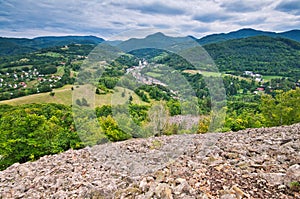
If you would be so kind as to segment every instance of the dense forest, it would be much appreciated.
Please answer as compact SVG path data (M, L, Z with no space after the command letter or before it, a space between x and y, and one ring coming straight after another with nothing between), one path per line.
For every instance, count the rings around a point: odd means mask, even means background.
M263 36L257 36L242 39L230 40L228 41L205 45L204 47L215 61L220 71L222 71L238 75L242 75L244 71L254 71L255 73L259 73L263 75L280 75L286 77L290 77L298 79L300 78L299 70L300 64L299 58L300 47L300 43L288 39L280 38L274 38Z

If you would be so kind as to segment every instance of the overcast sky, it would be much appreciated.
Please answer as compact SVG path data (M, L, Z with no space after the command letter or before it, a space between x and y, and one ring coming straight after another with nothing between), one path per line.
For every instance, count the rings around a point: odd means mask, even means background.
M94 35L108 39L124 31L140 28L156 28L176 31L184 35L192 35L198 37L213 33L229 32L243 28L251 28L279 32L294 29L300 29L300 4L299 0L162 0L158 1L152 0L117 0L113 1L105 0L88 0L84 1L76 0L0 0L0 36L11 37L31 37L50 35Z

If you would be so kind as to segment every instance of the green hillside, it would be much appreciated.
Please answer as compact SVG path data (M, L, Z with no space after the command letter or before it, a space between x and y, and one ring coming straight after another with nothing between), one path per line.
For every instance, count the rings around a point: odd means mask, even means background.
M250 37L255 36L267 36L277 38L275 37L280 37L289 39L294 40L299 42L300 40L300 30L292 30L280 33L264 31L257 30L249 28L244 28L246 29L242 29L235 31L227 33L214 34L205 36L197 40L201 45L220 42L234 39L238 39Z
M300 53L300 43L295 41L283 38L275 38L264 36L257 36L242 39L228 40L228 41L205 45L204 47L218 66L220 71L231 72L239 75L245 71L253 71L265 75L274 75L295 77L299 80L300 74L300 61L299 57Z
M32 52L46 48L68 45L73 44L93 44L95 45L100 43L104 41L102 38L100 38L93 36L68 36L56 37L52 37L48 36L50 37L39 37L31 39L21 38L8 38L0 37L0 56L3 55L18 55L26 53Z

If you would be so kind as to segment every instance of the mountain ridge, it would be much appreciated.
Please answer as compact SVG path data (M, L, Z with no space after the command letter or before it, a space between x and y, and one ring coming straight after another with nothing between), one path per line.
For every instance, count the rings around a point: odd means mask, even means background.
M122 49L133 49L132 45L136 45L140 47L144 46L143 42L148 41L147 45L151 43L154 47L157 46L169 46L173 43L187 42L188 39L192 41L197 41L200 45L204 45L221 42L227 41L229 40L246 38L256 36L266 36L276 38L280 37L290 39L295 41L300 42L300 30L290 30L283 32L278 33L269 31L256 30L251 28L242 29L226 33L214 34L208 35L198 39L191 35L189 35L186 37L171 37L159 32L149 35L142 39L135 38L131 38L125 41L106 41L109 44L114 46L118 46ZM0 37L0 55L14 55L33 52L44 48L67 45L75 43L76 44L91 44L96 45L105 41L104 38L89 35L91 36L48 36L36 37L32 39L24 38L18 38Z
M74 43L79 44L93 44L95 45L100 43L104 41L104 39L93 36L46 36L44 37L37 37L32 39L24 38L14 38L0 37L0 55L13 55L33 52L40 49L58 46L62 46L67 45Z
M245 28L239 30L226 33L214 34L208 35L198 39L197 40L201 45L210 44L208 43L213 43L235 39L245 38L253 36L262 36L277 37L281 37L286 38L300 42L300 30L291 30L283 32L278 33L269 31L256 30L251 28Z

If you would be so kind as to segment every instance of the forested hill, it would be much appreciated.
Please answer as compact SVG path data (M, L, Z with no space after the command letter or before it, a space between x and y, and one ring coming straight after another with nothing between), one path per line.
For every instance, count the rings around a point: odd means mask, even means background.
M280 33L273 32L263 31L247 28L246 29L242 29L240 30L227 33L215 34L209 35L199 39L197 41L202 45L230 40L233 39L238 39L250 37L255 36L260 36L279 37L286 38L297 41L300 41L300 30L292 30Z
M248 70L263 74L288 76L295 77L296 74L299 79L300 75L299 71L300 63L299 57L300 53L300 43L295 41L283 38L276 38L265 36L257 36L240 39L230 40L227 41L204 45L204 47L215 61L221 71L231 72L235 71L241 73Z
M55 37L50 36L46 37L38 37L33 39L19 38L8 38L0 37L0 56L7 55L11 55L22 54L31 52L45 48L58 46L62 46L72 44L98 44L104 41L102 38L100 38L93 36L67 36Z

